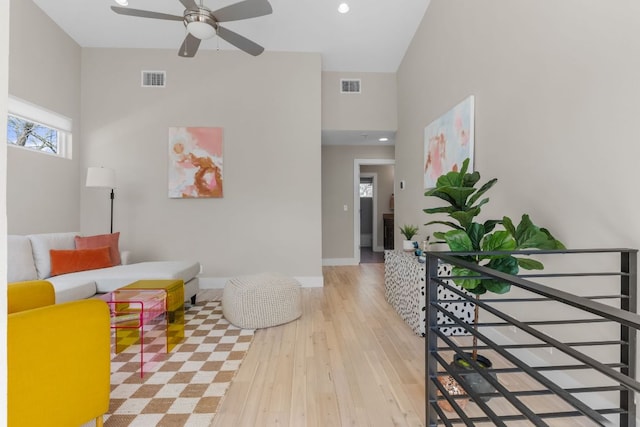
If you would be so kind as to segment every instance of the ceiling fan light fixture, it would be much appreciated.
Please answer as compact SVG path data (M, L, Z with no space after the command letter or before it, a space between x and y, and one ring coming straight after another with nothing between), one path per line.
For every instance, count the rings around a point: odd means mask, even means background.
M210 10L202 6L198 9L200 10L187 11L184 17L184 22L189 33L193 36L201 40L209 39L216 35L217 24Z
M268 0L242 0L238 2L224 7L213 12L203 5L203 0L198 5L195 0L180 0L185 9L182 15L177 15L145 10L111 6L111 10L120 15L182 22L186 30L186 34L178 52L179 57L191 58L196 54L201 41L216 36L248 54L255 56L260 55L265 49L251 40L233 31L219 26L217 22L237 21L271 14L273 10ZM129 1L127 0L114 0L118 1Z
M199 21L195 21L187 23L187 28L188 32L198 39L203 40L211 38L216 35L216 31L215 27L205 22Z
M128 0L115 0L115 2L121 6L128 6Z

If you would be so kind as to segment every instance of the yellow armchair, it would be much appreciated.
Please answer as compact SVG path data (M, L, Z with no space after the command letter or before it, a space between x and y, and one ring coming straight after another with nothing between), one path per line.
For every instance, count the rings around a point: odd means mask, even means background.
M109 408L110 378L110 322L108 306L103 301L95 299L75 301L56 305L52 284L44 280L9 284L7 293L8 301L7 347L8 369L8 426L13 427L24 427L39 426L64 427L79 426L95 418L97 427L103 425L102 416Z

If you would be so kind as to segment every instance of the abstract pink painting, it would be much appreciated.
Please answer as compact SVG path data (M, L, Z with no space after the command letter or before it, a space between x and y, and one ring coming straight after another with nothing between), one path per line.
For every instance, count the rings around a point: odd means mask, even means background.
M474 96L470 96L425 127L424 136L424 189L435 188L438 177L452 171L459 171L465 158L470 158L468 173L473 171L474 133Z
M169 127L169 174L168 194L170 198L223 198L223 129L218 127Z

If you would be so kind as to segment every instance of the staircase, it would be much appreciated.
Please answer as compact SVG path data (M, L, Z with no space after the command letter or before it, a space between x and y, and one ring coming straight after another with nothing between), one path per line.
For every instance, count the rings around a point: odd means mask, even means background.
M428 425L511 426L529 425L542 426L595 426L599 425L636 426L635 393L640 392L640 384L636 379L636 333L640 326L640 318L637 314L637 249L592 249L554 251L517 251L508 254L532 256L544 263L545 269L535 274L510 275L463 261L460 257L473 253L431 252L427 253L426 338L426 419ZM438 276L439 262L465 268L482 278L494 279L511 284L511 291L501 295L487 293L477 299L461 291L452 281L470 276ZM470 325L455 316L448 300L446 309L438 296L438 286L447 289L463 298L457 304L477 304L479 320ZM490 360L485 367L472 358L475 336L477 353ZM464 333L448 337L442 330L461 327ZM438 311L449 318L445 323L437 322ZM506 252L483 252L483 255L504 255ZM462 361L453 364L454 356Z

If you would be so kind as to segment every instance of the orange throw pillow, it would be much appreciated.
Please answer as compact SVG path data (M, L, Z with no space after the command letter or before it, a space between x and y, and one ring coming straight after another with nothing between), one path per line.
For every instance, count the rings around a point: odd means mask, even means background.
M101 268L110 267L113 265L110 255L110 248L106 246L105 247L94 249L70 250L50 250L51 266L51 276L56 276L62 274Z
M121 259L119 249L119 238L120 232L115 232L117 233L89 236L85 237L77 236L75 238L75 245L76 249L93 249L108 246L110 249L110 254L112 262L112 265L121 265Z

